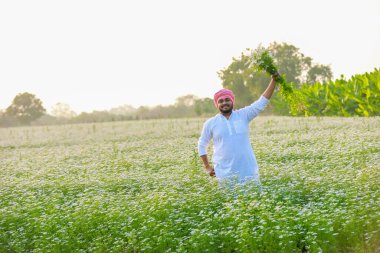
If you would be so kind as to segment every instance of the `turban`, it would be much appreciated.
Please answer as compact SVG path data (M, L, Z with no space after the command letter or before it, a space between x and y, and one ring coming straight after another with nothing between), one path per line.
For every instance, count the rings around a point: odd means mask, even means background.
M221 99L229 98L232 102L234 104L235 97L232 91L227 89L222 89L220 90L214 94L214 103L217 108L218 108L218 101Z

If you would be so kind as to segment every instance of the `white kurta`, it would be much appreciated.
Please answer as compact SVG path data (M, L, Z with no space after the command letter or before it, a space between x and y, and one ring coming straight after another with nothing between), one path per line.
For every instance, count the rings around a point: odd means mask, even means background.
M213 150L214 152L212 161L214 166L216 176L218 179L231 178L237 178L240 182L244 182L248 180L259 180L259 171L257 163L249 138L249 124L266 106L269 100L262 96L259 99L250 105L239 110L233 111L228 120L220 113L209 119L205 122L203 128L198 144L198 150L199 156L207 154L207 147L211 139L213 140Z

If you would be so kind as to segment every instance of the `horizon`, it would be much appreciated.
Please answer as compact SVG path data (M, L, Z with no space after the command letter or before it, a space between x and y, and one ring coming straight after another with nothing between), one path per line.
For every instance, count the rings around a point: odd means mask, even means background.
M72 109L70 105L65 103L62 104L64 104L69 105L72 110L73 111L78 115L82 113L90 113L102 111L109 111L123 107L131 107L133 110L137 110L141 107L146 107L150 109L160 106L166 107L170 106L174 106L176 102L174 99L173 103L167 104L162 104L144 105L134 106L129 104L125 104L117 105L114 107L110 108L106 108L97 110L97 109L86 111L82 111L78 112ZM353 74L352 76L344 76L344 79L348 80L352 78L351 77L355 75L359 75L372 72L377 68L375 67L373 70L362 73ZM212 99L212 97L200 97L193 94L183 94L176 98L176 99L183 96L192 95L197 99L210 98ZM52 111L45 107L43 101L41 100L42 101L42 105L44 106L46 110L46 114L51 115L52 115ZM333 80L341 78L339 77L335 77L331 79ZM15 96L22 93L26 92L31 93L27 91L26 91L16 94ZM5 108L0 108L0 111L7 109ZM34 94L38 99L38 94ZM53 106L59 103L61 102L57 102L57 103L53 105ZM378 68L376 69L380 69L380 68Z

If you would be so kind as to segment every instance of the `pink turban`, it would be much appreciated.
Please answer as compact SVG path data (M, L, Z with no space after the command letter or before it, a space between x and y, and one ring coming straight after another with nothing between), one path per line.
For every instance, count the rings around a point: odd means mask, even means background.
M234 103L235 97L232 91L227 89L222 89L220 90L214 94L214 103L217 108L218 108L218 102L220 99L224 99L228 97L229 98L231 99L232 103Z

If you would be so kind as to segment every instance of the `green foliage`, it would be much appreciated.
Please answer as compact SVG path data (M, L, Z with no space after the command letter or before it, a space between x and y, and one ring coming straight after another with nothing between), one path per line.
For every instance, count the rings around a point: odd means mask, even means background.
M309 68L306 83L309 84L313 84L317 82L321 82L321 83L325 82L329 82L333 77L332 71L331 70L329 66L317 64Z
M251 103L252 103L253 98L251 97L255 96L258 98L260 93L265 89L263 85L267 85L267 81L265 76L261 75L257 75L253 69L248 67L250 63L250 59L249 55L242 53L240 58L234 58L231 64L225 69L218 72L219 76L222 81L222 86L233 91L235 95L235 101L234 108L241 108ZM260 79L259 83L257 79ZM253 83L256 82L256 85Z
M259 47L254 51L252 53L252 67L257 68L258 71L264 71L271 75L274 75L278 73L278 70L270 53L270 52L263 47ZM287 85L285 80L283 76L278 76L276 80L276 81L282 85L286 85L284 89L288 90L288 92L293 92L293 89Z
M213 99L209 98L203 98L201 99L196 99L194 105L194 109L197 116L210 115L215 114L215 108L214 104Z
M305 107L305 103L301 93L298 91L293 89L293 84L286 82L285 74L284 76L279 75L276 80L280 85L280 93L284 98L285 101L289 104L291 112L294 116L298 113L303 113L307 114ZM258 71L264 71L270 75L274 75L278 74L278 70L271 55L269 51L262 47L258 47L255 51L252 52L251 60L251 66Z
M45 113L46 109L42 105L42 101L34 95L27 92L18 94L13 100L12 103L6 110L5 114L16 119L22 124L30 124L34 120L40 117Z
M284 88L289 90L293 87L299 87L303 82L307 82L311 80L329 80L332 75L330 67L325 65L313 64L312 58L304 56L297 47L286 43L279 43L273 42L266 48L260 46L254 50L248 48L241 54L239 58L233 58L231 63L227 68L223 69L218 72L219 76L222 81L222 86L232 90L235 94L235 105L238 109L251 103L260 96L267 86L270 80L267 75L260 71L256 68L252 68L252 56L257 51L268 51L268 55L274 66L278 66L278 72L284 75L280 78L286 77L289 84L284 84ZM273 109L274 112L285 112L287 115L289 110L294 114L305 109L302 101L292 101L291 104L299 106L288 107L284 100L278 100ZM293 100L290 95L287 101ZM301 94L296 94L299 98ZM268 69L269 73L273 70ZM280 108L277 106L286 106Z
M52 125L78 123L108 122L113 121L137 120L148 119L171 118L186 118L200 116L210 116L218 112L217 111L211 98L199 98L193 95L186 95L177 98L175 104L164 106L160 105L152 107L142 106L135 108L129 105L126 105L111 109L108 111L93 111L89 113L83 112L78 115L70 109L69 105L59 103L54 106L52 112L53 116L45 114L42 116L32 120L31 122L23 120L22 121L18 118L0 110L0 127L8 127L17 126L25 124L36 125ZM13 112L16 107L12 107Z
M271 112L275 115L291 116L290 109L289 104L285 101L283 97L279 92L275 92L272 97L269 106L268 104L269 108L267 109L271 109Z
M372 72L353 76L348 80L346 80L342 77L334 81L323 83L317 83L310 85L306 84L302 85L300 92L302 92L306 100L308 110L311 115L326 115L330 116L334 115L339 116L376 116L380 115L380 71L376 69Z
M262 189L238 187L235 191L227 192L219 187L217 181L206 174L202 168L200 159L194 151L204 119L155 120L85 124L74 124L55 127L29 127L0 129L0 252L242 252L376 252L380 238L380 191L379 130L380 118L345 118L257 117L250 132L260 168Z
M312 57L306 57L298 48L293 45L285 43L280 43L274 42L269 45L267 49L275 60L277 66L280 73L286 74L287 82L292 83L297 87L306 80L304 76L308 77L308 73L311 68L315 66L312 62ZM329 69L331 67L325 66Z

